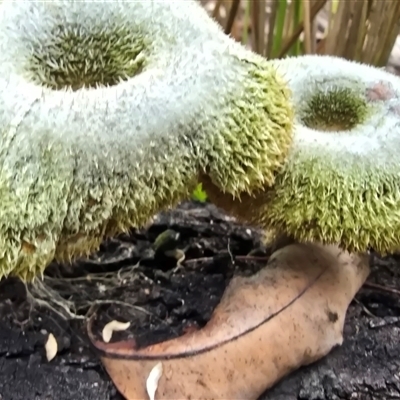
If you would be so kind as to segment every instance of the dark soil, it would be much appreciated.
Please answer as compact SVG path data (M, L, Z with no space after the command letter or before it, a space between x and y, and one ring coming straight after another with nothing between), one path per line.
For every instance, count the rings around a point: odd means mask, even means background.
M0 282L0 400L121 400L87 339L84 320L66 318L65 310L59 305L62 299L80 319L96 311L94 332L100 338L102 327L111 320L132 321L128 331L114 333L113 341L134 337L140 347L177 336L194 326L202 326L207 322L233 274L251 275L265 264L266 249L261 245L261 232L238 223L209 204L185 203L173 211L158 215L149 227L104 242L99 252L88 259L75 262L72 266L54 264L49 267L45 281L47 290L54 290L59 304L52 303L54 310L32 303L32 296L44 299L44 287L25 287L20 281L11 278ZM324 359L291 375L263 396L264 400L400 399L400 295L375 288L364 287L350 306L345 327L345 343ZM370 282L400 290L400 257L392 256L384 259L374 257ZM50 331L56 337L59 353L49 364L45 357L44 344ZM180 268L176 261L183 253L175 250L184 251L185 258Z

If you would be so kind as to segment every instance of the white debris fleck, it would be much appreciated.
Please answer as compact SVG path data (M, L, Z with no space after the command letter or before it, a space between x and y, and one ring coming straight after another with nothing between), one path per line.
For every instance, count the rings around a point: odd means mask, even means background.
M148 395L150 400L155 400L155 394L157 390L158 386L159 379L160 379L163 373L163 366L161 362L160 362L154 366L152 370L151 370L146 382L146 387Z
M48 336L48 338L45 345L46 355L47 361L50 362L56 355L58 351L58 345L56 340L53 334L51 332Z
M122 322L114 320L106 324L103 329L102 333L102 337L104 342L109 343L112 337L113 332L116 331L123 331L129 328L130 324L130 322Z
M98 291L101 293L105 293L107 290L107 286L103 284L98 284L97 287L98 287Z

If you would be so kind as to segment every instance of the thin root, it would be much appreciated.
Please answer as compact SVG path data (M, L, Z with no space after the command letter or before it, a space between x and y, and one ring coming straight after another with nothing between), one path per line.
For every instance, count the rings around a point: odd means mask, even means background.
M28 301L33 306L43 307L48 309L55 313L63 319L87 320L95 308L102 305L110 304L115 304L141 312L154 317L153 315L143 308L123 301L108 299L84 299L86 294L78 290L76 286L85 282L97 285L98 290L104 292L112 291L115 288L131 284L138 279L140 275L135 271L139 265L139 263L128 268L114 272L91 274L81 277L67 278L46 276L42 279L37 279L33 282L29 284L25 284L25 288ZM80 313L79 310L88 310L84 313Z

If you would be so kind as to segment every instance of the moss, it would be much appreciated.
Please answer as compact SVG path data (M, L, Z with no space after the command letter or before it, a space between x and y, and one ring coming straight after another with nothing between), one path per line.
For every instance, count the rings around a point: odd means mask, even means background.
M0 52L2 56L0 67L0 204L0 276L15 275L27 281L41 275L52 259L66 261L93 253L104 238L146 224L153 215L189 197L204 173L219 189L236 197L242 192L249 193L274 182L274 171L283 164L292 140L293 111L288 88L273 66L227 37L195 1L175 2L79 2L63 0L55 2L3 2L0 6Z

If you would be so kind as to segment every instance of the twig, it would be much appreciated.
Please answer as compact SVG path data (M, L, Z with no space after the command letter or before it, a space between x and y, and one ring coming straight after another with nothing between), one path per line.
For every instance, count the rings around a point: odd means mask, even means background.
M270 257L268 256L233 256L234 261L235 260L246 261L268 261ZM190 264L208 262L214 260L215 257L199 257L199 258L187 260L183 263L186 264ZM231 256L230 252L229 255Z
M311 9L309 0L303 0L304 20L304 43L305 53L307 54L311 54L312 50L312 46L311 41L312 43L311 32L311 25L312 21L311 16Z
M234 0L231 6L229 14L227 23L225 29L225 34L229 35L231 33L234 22L235 19L239 8L240 2L240 0Z
M368 287L395 294L400 295L400 290L399 290L381 285L370 282L365 282L364 286L367 287Z
M295 29L293 34L282 46L282 48L278 56L278 58L282 58L292 46L298 38L303 31L304 29L304 21L303 19ZM320 0L320 2L315 4L310 13L310 20L313 20L318 12L322 9L325 4L327 0Z
M354 298L354 301L361 306L365 313L371 317L373 318L377 318L377 316L372 313L361 301L356 298Z
M230 238L228 239L227 250L231 260L232 265L236 264L235 263L235 260L234 256L231 251L230 246Z
M213 11L212 16L215 19L217 19L219 15L220 8L223 2L223 0L217 0Z

